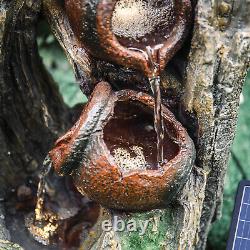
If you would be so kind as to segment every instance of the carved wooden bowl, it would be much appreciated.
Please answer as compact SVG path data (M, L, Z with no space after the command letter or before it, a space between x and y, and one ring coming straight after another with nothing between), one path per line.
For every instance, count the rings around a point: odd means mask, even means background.
M146 48L155 49L159 49L158 53L153 53L154 57L154 61L158 61L160 71L162 71L167 63L181 46L187 33L191 18L191 5L190 0L94 0L65 0L65 9L73 30L81 44L85 48L95 57L122 65L126 67L140 70L148 77L152 77L152 65L149 64Z
M163 207L172 200L188 179L195 157L195 151L193 143L186 131L167 108L163 106L163 116L165 128L167 132L164 141L164 157L167 161L159 169L156 158L156 136L153 125L153 114L154 102L153 98L146 94L129 90L113 92L108 83L102 82L97 85L89 102L85 107L78 121L68 133L57 141L54 149L49 153L54 167L59 174L64 175L68 174L72 175L74 183L81 193L86 195L93 200L108 208L131 211L145 210Z

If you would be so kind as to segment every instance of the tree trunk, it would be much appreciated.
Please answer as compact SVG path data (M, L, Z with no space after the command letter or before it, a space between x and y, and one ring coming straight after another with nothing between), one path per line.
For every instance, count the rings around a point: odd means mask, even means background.
M164 102L174 113L187 129L196 146L196 164L189 179L184 188L172 204L165 208L142 213L124 214L104 209L93 230L97 233L82 244L84 249L152 249L205 249L210 224L220 216L224 181L230 150L236 127L240 95L250 60L250 32L249 28L250 18L247 12L250 8L250 2L246 0L239 1L227 0L227 2L221 1L198 0L194 6L194 23L193 32L183 49L172 61L167 71L163 76ZM71 29L61 5L53 0L36 1L30 0L1 1L0 18L0 82L1 86L0 103L0 142L2 146L0 153L1 164L0 185L0 213L4 215L4 205L1 201L8 198L9 191L22 183L27 176L36 172L55 139L67 131L70 123L70 110L63 102L54 83L44 68L38 55L35 29L38 16L43 13L73 66L77 79L86 94L91 93L95 82L101 79L107 80L114 86L123 81L124 69L92 59L80 46ZM149 221L150 225L144 235L140 235L138 231L129 233L116 231L104 232L100 229L101 223L104 219L112 221L117 218L126 221L133 219L138 222ZM0 216L0 245L11 238ZM132 71L129 81L143 83L146 79ZM143 85L136 88L148 91Z
M41 8L41 1L1 1L0 20L0 83L1 87L0 100L0 138L1 150L0 155L1 163L0 186L0 200L1 214L4 214L4 201L7 200L11 190L22 184L27 176L32 176L33 173L40 169L45 156L55 140L69 125L69 110L64 104L56 86L52 79L46 71L38 54L36 42L36 34L35 27ZM10 240L10 236L4 226L4 221L1 221L0 239L5 240ZM0 245L5 242L0 242Z

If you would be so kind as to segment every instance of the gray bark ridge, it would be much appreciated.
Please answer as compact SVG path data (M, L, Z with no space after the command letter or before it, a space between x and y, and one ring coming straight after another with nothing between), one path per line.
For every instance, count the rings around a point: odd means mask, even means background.
M199 129L197 148L197 166L205 170L208 176L207 181L200 224L199 241L195 249L204 249L211 222L220 216L224 182L230 153L230 149L235 133L237 123L240 95L246 74L249 68L250 52L250 22L249 15L250 3L247 1L215 1L201 0L197 2L194 32L187 70L186 92L183 99L185 106L188 110L193 110L197 114Z
M0 177L0 198L3 198L9 190L22 182L28 174L31 174L41 166L44 158L55 139L67 128L69 110L63 102L57 87L50 76L46 71L39 56L36 41L36 34L35 27L41 7L41 1L26 1L18 0L16 1L1 1L0 16L0 86L1 90L0 95L0 140L1 148L0 157L1 161L0 166L1 170Z

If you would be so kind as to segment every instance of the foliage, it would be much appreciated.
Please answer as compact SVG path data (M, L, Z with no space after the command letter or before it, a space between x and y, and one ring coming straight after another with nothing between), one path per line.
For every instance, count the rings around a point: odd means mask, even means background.
M61 93L65 102L71 107L79 103L83 103L87 101L86 97L83 94L80 90L75 80L73 70L71 66L68 62L65 55L52 35L47 35L46 39L38 38L39 51L42 58L44 64L51 74L58 85L60 93Z

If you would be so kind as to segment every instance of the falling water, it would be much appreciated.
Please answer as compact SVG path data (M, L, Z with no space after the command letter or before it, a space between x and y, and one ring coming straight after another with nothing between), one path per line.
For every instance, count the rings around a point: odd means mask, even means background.
M45 205L46 188L47 184L47 180L46 180L52 171L53 171L51 162L48 156L46 158L43 164L43 169L38 186L37 195L37 201L35 210L35 214L32 213L27 216L25 220L25 223L29 231L33 236L36 240L44 245L48 245L50 241L50 238L56 230L58 226L56 222L56 217L52 214L46 212Z
M157 161L159 165L160 166L164 161L163 143L164 141L164 126L162 114L162 103L161 96L160 83L161 81L159 73L159 66L158 53L161 46L161 45L154 48L154 49L149 46L146 47L147 57L148 62L152 69L152 76L149 80L152 92L154 96L154 103L155 101L154 110L154 125L157 137Z
M149 79L151 87L154 97L155 102L154 109L154 125L157 137L157 161L160 166L164 161L163 147L164 137L164 127L162 115L161 102L160 82L160 77L158 76L154 77Z
M149 80L155 101L154 116L154 125L157 136L157 157L158 166L159 168L164 161L163 147L164 135L164 129L161 106L160 76L159 61L159 52L166 38L164 35L169 33L168 32L169 25L172 25L173 19L173 2L165 0L164 1L148 0L117 0L112 18L112 29L121 44L129 49L141 52L145 57L150 67L152 73Z
M40 180L38 185L37 196L37 202L35 212L35 220L38 221L42 220L43 218L43 212L44 202L46 190L46 178L49 174L52 168L52 165L50 160L49 157L46 157L46 158L43 165L43 170L41 174Z
M162 44L158 44L158 45L153 47L153 48L149 46L146 46L145 50L130 47L128 49L136 51L140 51L144 55L147 60L152 72L152 77L149 77L149 81L152 93L153 93L154 99L154 126L157 137L157 157L158 167L161 168L161 165L166 161L164 158L164 152L163 148L164 140L164 124L162 114L162 106L161 93L160 86L161 80L159 71L159 60L158 56L160 48L164 45Z

